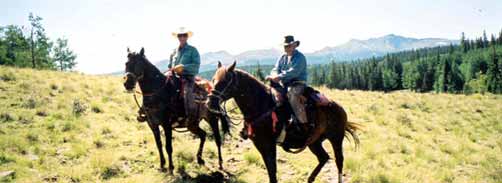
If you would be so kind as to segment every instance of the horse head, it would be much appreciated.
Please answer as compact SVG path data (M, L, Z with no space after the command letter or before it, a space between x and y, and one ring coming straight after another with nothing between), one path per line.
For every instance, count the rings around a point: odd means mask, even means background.
M136 84L139 80L143 79L147 62L144 53L144 49L143 47L139 53L133 52L132 53L128 47L127 49L127 59L125 71L124 82L124 86L127 91L131 92L135 88Z
M208 109L212 112L218 113L222 113L221 103L233 97L238 84L237 78L236 76L237 74L235 70L236 62L234 61L230 66L226 67L222 66L221 62L218 62L218 67L212 79L212 82L214 87L209 96Z

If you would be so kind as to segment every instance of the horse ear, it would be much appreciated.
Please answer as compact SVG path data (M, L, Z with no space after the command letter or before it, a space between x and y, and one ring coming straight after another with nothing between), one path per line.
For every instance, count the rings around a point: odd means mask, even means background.
M143 56L144 56L144 48L142 47L140 51L140 55Z
M130 53L130 49L131 48L127 47L127 53Z
M227 70L229 71L233 71L235 69L236 65L236 61L234 59L234 63L233 61L232 65L229 66Z
M217 68L218 68L222 67L222 63L219 61L218 60L218 64Z

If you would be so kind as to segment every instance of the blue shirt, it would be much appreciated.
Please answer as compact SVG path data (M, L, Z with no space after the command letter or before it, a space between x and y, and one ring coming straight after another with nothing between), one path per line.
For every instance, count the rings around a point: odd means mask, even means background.
M293 54L292 55L291 60L288 64L288 58L287 54L283 54L277 61L274 68L272 69L271 74L277 74L284 85L286 85L290 84L295 81L301 81L306 82L307 78L307 65L305 56L300 52L298 50L294 50Z
M185 46L180 49L178 48L174 50L174 51L171 55L169 64L169 68L171 68L177 65L182 64L184 65L183 75L185 75L194 76L198 74L200 65L200 57L199 53L196 48L190 45L186 44Z

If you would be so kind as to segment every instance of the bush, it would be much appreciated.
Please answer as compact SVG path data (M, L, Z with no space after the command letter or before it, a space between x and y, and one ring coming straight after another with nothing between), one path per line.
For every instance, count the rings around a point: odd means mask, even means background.
M72 107L73 114L77 115L75 116L79 116L84 113L85 113L86 109L87 111L87 107L84 103L77 99L76 98L73 102L73 109Z
M117 176L121 174L122 172L122 171L119 166L115 165L113 165L105 167L101 174L101 178L104 180L108 180L109 179Z
M248 152L244 154L244 159L247 163L251 165L252 164L254 164L258 166L261 166L261 161L259 155L255 154L257 153Z
M0 80L8 82L6 81L15 81L16 79L15 75L11 72L5 72L7 73L2 73L0 76Z
M4 112L5 113L1 113L0 116L0 121L3 122L8 122L13 121L15 120L14 116L8 113Z

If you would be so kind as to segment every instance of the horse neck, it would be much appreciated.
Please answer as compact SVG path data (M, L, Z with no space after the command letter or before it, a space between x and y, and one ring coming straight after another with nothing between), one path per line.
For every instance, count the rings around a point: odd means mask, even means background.
M255 118L258 116L271 110L274 105L272 105L272 100L271 95L268 91L266 87L261 83L255 79L249 78L250 76L240 73L240 80L238 85L239 91L235 93L234 99L237 105L243 114L245 118Z
M155 92L161 88L165 82L166 78L160 71L159 69L149 62L145 60L146 61L146 65L143 78L139 81L138 81L140 88L143 93L151 93Z

